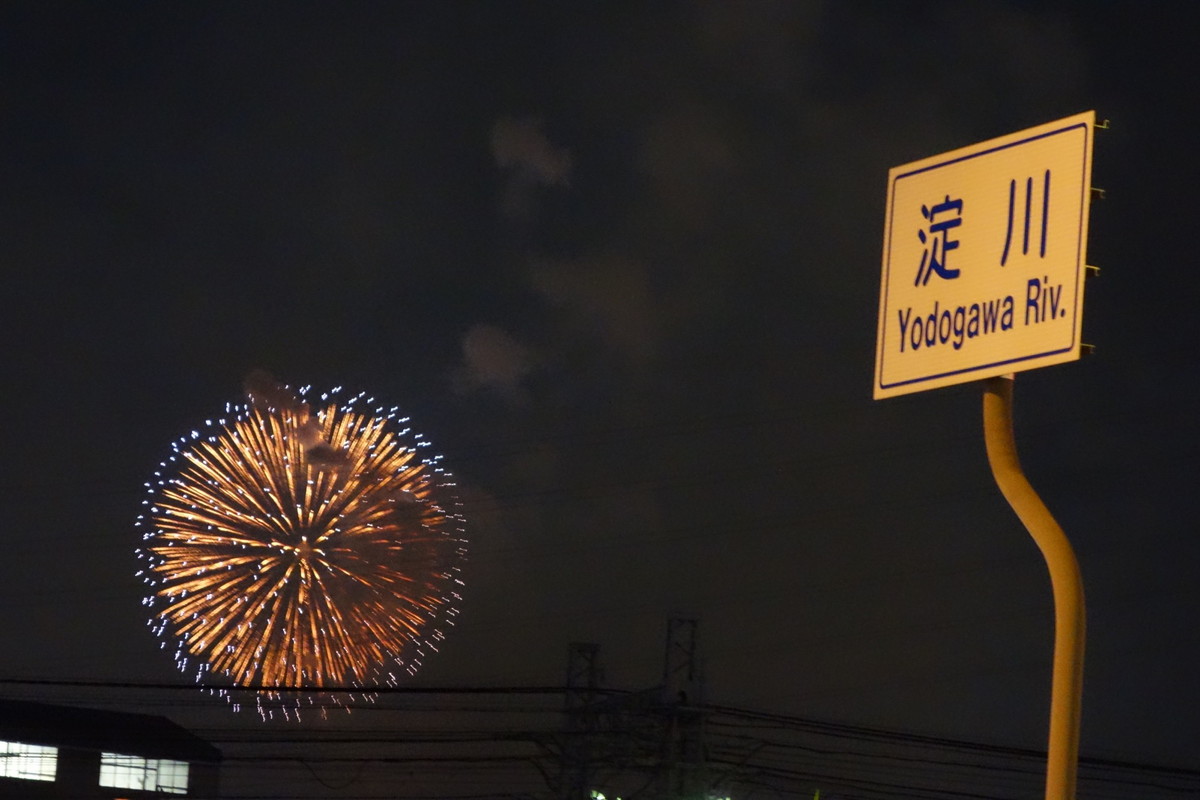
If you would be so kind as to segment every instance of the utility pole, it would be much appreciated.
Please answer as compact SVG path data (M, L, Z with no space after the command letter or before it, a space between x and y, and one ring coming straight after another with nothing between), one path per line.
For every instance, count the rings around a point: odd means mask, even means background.
M666 727L663 742L661 800L705 800L707 789L704 730L703 683L698 657L697 623L696 619L672 618L668 621L663 677L662 701Z
M565 699L566 731L562 749L562 773L560 783L561 800L589 800L594 774L593 749L598 720L596 702L599 679L598 644L574 642L569 644Z

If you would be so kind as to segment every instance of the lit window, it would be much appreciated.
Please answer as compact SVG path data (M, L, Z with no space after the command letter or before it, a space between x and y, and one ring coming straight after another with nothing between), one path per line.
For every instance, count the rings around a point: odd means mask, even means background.
M188 763L167 759L148 759L136 756L102 752L99 784L102 786L181 794L187 793L188 771Z
M0 741L0 776L4 777L45 781L54 781L56 777L57 759L57 748L16 742Z

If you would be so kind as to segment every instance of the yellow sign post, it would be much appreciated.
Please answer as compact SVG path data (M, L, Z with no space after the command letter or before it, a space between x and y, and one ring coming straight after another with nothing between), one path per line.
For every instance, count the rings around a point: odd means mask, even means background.
M878 399L985 378L983 412L986 451L996 484L1041 551L1050 573L1055 612L1055 629L1046 800L1075 800L1080 725L1085 624L1084 594L1078 562L1069 541L1024 475L1017 457L1012 424L1013 373L1079 358L1095 113L1089 112L891 169L889 176L873 393Z

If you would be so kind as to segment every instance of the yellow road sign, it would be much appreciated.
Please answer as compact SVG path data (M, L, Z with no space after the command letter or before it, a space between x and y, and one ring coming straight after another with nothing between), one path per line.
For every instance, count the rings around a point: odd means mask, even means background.
M877 399L1075 360L1079 355L1095 113L1091 111L891 169L889 173L873 394Z

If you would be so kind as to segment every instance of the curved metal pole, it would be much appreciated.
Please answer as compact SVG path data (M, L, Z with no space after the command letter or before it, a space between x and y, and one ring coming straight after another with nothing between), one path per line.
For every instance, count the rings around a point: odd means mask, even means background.
M1075 794L1079 743L1085 622L1085 608L1081 575L1075 554L1063 531L1024 475L1017 457L1012 418L1013 376L990 378L985 383L983 406L985 441L990 466L997 485L1042 552L1050 573L1055 611L1055 631L1046 789L1045 800L1075 800Z

